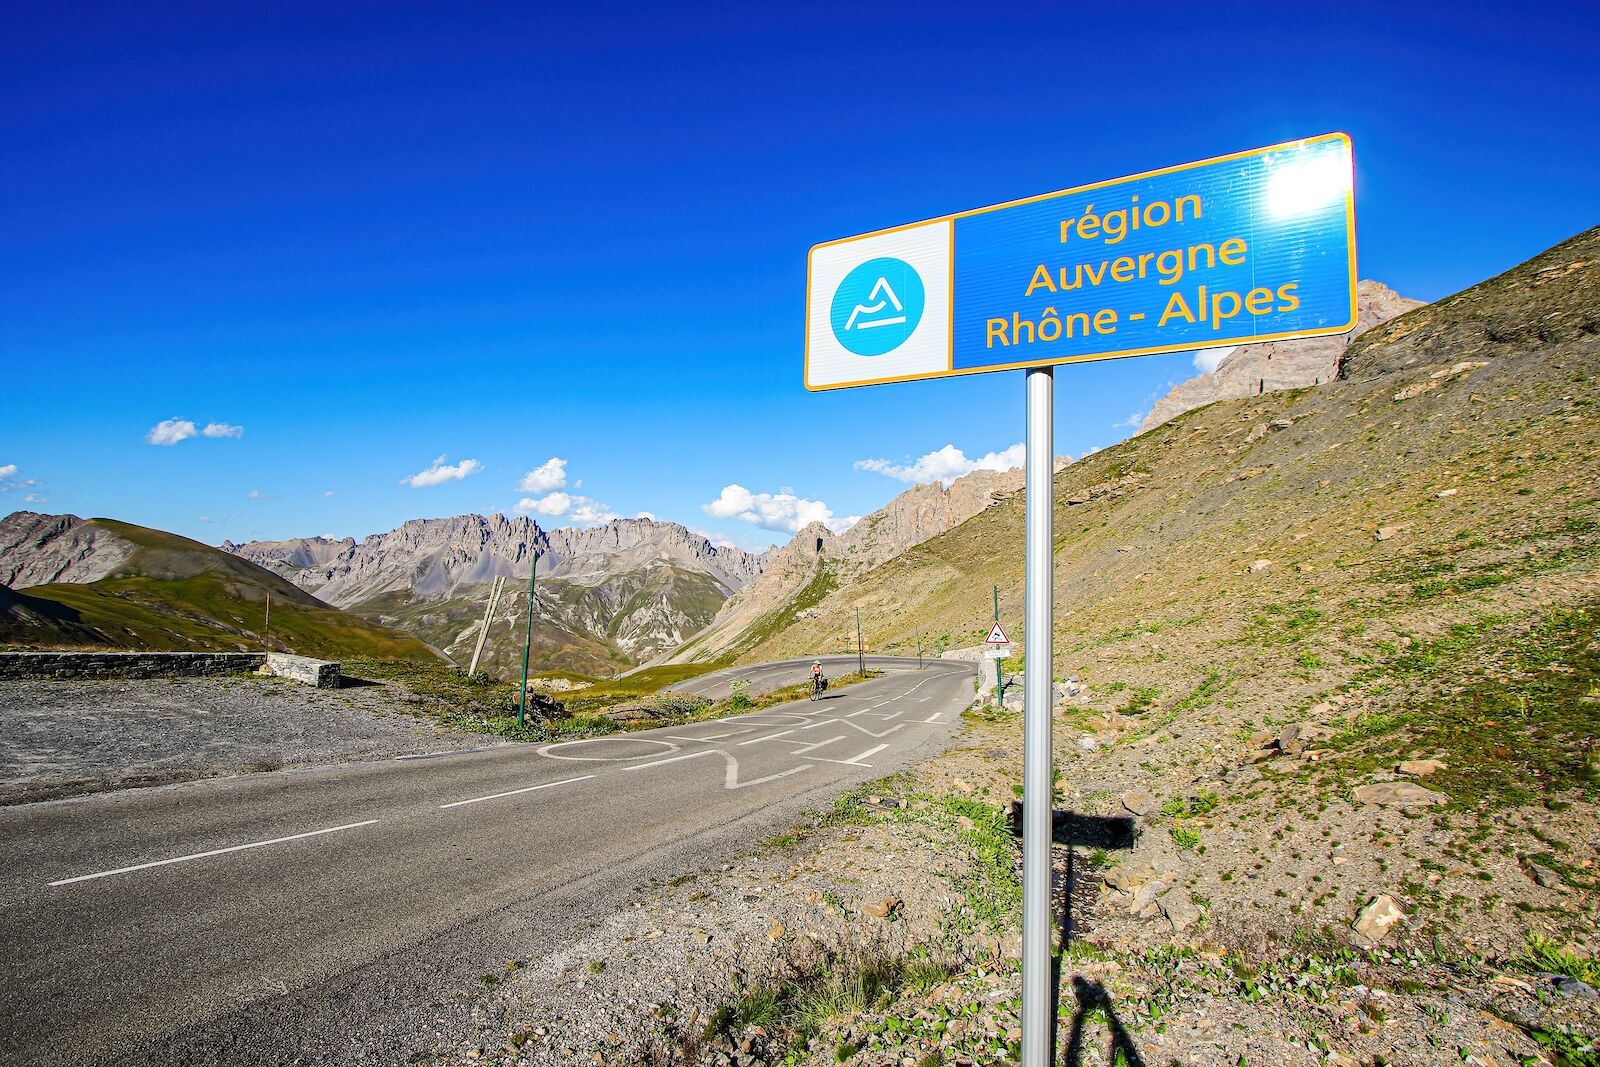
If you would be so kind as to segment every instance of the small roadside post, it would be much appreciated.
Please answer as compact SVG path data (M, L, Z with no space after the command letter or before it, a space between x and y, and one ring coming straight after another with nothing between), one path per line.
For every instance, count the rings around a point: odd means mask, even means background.
M996 683L996 701L1003 706L1004 695L1003 668L1001 658L997 657L995 661ZM996 583L993 587L993 605L995 625L998 629L1000 622L1000 613L998 591L998 586Z
M858 673L865 678L864 651L864 646L862 635L860 613L860 609L856 608L856 632L858 648Z
M1021 1067L1046 1067L1053 1062L1055 1004L1051 962L1053 515L1053 368L1058 365L1344 333L1357 324L1352 145L1346 134L1329 133L1034 196L814 245L808 252L804 384L811 392L1007 370L1025 371L1025 628Z

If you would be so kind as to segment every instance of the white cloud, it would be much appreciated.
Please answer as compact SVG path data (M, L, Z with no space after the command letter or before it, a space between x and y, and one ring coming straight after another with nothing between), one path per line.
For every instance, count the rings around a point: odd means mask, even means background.
M858 461L853 465L856 470L876 472L901 481L916 484L939 481L947 487L957 478L977 470L1003 471L1022 467L1025 457L1025 445L1018 443L1002 451L989 453L976 460L969 459L961 449L949 444L938 450L926 454L910 464L898 464L882 459L867 459Z
M258 501L269 500L273 498L257 489L253 489L247 494L249 500Z
M474 459L466 459L454 465L445 465L446 456L442 455L435 459L430 467L412 476L401 479L401 484L407 484L414 488L422 488L435 486L451 481L458 481L483 469L481 463Z
M323 498L330 498L336 495L334 490L328 490L323 493Z
M551 517L564 515L570 510L573 498L568 493L556 491L548 494L542 498L524 498L516 504L514 510L523 514L532 513Z
M149 444L160 446L171 446L189 438L195 437L199 431L193 421L179 418L171 418L158 423L147 432L145 439Z
M623 517L608 506L588 497L557 490L539 498L523 498L512 509L519 514L533 514L550 518L561 518L565 520L564 525L585 526L599 525Z
M210 524L214 522L214 519L208 515L203 515L198 517L198 521L202 523Z
M574 497L574 506L569 517L577 525L600 525L623 517L607 506L585 497Z
M230 424L225 422L212 422L207 424L201 432L207 438L230 438L235 439L240 438L245 434L243 425Z
M566 459L552 457L538 467L527 472L519 482L518 489L523 492L538 494L546 494L552 491L565 488L567 484Z
M1142 423L1149 413L1146 410L1132 412L1124 419L1113 424L1113 428L1122 428L1137 429Z
M717 548L737 548L737 544L725 534L710 532L694 526L686 527L691 534L704 538Z
M0 465L0 494L16 490L28 490L43 484L40 479L18 479L19 467L15 464ZM26 492L21 499L25 503L46 503L49 499L41 493Z
M792 533L813 522L823 523L836 533L843 532L860 519L859 515L837 520L825 502L802 499L787 489L776 493L753 493L739 484L728 484L717 499L701 506L703 511L714 518L735 519L773 531Z
M1234 351L1234 346L1197 351L1194 356L1194 366L1202 373L1214 373L1221 361Z
M654 513L647 511L640 511L634 518L657 521L657 517Z

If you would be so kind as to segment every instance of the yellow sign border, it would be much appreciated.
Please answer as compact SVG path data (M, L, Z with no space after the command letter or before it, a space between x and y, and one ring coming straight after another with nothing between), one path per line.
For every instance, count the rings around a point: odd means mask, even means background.
M808 392L823 392L881 384L938 379L1009 370L1198 350L1193 343L1133 349L1068 357L1033 360L958 369L953 365L954 315L955 220L1065 196L1140 179L1175 173L1195 168L1335 140L1344 142L1353 170L1354 156L1352 140L1345 132L1333 132L1128 175L818 243L808 250L803 384ZM812 290L812 261L817 250L945 221L950 222L947 368L942 371L813 386L809 381ZM1358 321L1356 240L1353 183L1345 204L1349 254L1350 320L1344 325L1269 334L1217 339L1213 347L1325 336L1350 331Z

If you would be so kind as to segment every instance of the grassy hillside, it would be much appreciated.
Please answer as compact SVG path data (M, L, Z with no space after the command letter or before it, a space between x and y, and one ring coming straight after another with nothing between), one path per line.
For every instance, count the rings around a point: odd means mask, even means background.
M1159 804L1140 849L1159 871L1168 863L1204 908L1209 933L1247 947L1298 928L1342 930L1372 893L1390 892L1412 918L1403 929L1514 954L1528 932L1586 943L1593 935L1595 803L1600 796L1600 666L1595 657L1600 576L1600 229L1462 294L1404 315L1362 337L1346 356L1346 379L1323 387L1212 404L1070 466L1056 478L1055 674L1074 694L1057 711L1057 747L1069 806L1119 814L1124 791L1150 792ZM814 610L748 650L750 662L834 648L860 608L870 650L906 652L919 622L925 639L976 645L990 624L995 583L1012 640L1022 636L1023 501L1019 496L825 596ZM1397 762L1440 759L1416 808L1361 800L1357 787L1394 783ZM1109 937L1150 938L1171 928L1114 912L1099 921Z
M692 633L707 625L726 597L712 576L664 565L613 576L593 584L540 576L537 589L539 603L532 635L531 665L534 671L565 670L591 677L608 677L641 661L636 649L654 651L673 642L654 638L663 632ZM470 660L488 597L487 585L448 600L418 599L406 591L393 591L352 606L351 610L365 618L415 634L465 666ZM526 628L525 612L527 593L526 585L508 585L485 643L481 668L506 678L520 671Z
M26 612L11 611L0 616L0 641L12 647L82 646L164 650L244 650L264 647L267 598L271 598L271 648L322 657L368 656L433 660L435 654L417 639L328 606L274 574L240 558L184 537L99 517L90 521L134 546L134 551L112 574L94 583L44 585L11 594Z

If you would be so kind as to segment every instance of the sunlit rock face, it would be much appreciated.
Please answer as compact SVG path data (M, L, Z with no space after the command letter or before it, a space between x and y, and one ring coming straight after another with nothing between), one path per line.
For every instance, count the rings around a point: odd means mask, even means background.
M1405 298L1381 283L1365 279L1357 284L1357 326L1347 333L1307 339L1244 345L1233 348L1212 371L1181 383L1158 401L1140 426L1142 433L1188 410L1224 399L1236 399L1273 391L1319 385L1338 377L1340 360L1351 341L1369 329L1422 305L1421 301Z

